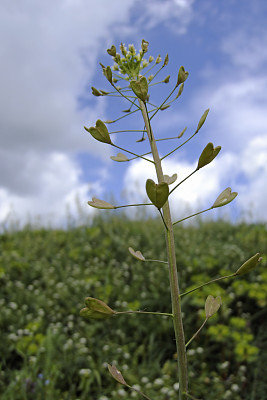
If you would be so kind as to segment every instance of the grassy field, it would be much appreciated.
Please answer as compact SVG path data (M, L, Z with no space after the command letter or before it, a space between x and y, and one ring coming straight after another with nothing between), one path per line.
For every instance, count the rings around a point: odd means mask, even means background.
M114 400L138 397L135 392L128 392L111 378L107 371L107 363L115 363L129 383L138 385L152 400L171 400L177 398L177 386L175 343L170 319L161 316L123 315L103 321L86 321L78 315L85 297L89 296L101 299L118 311L139 310L170 312L170 300L167 269L164 264L138 262L128 252L128 246L141 251L146 258L165 260L164 238L159 221L149 220L145 223L118 218L96 219L91 227L82 227L66 231L25 229L19 232L3 233L0 237L0 262L1 308L0 319L1 333L0 350L1 354L0 397L4 400L32 399L37 400ZM185 333L188 341L203 321L205 299L210 294L222 297L223 305L217 315L211 318L206 327L188 349L188 357L191 392L199 399L262 400L267 397L267 385L264 373L267 361L266 347L267 331L266 313L267 273L267 231L264 225L233 225L219 221L200 223L196 226L180 227L175 228L178 264L182 292L216 277L234 272L248 258L259 251L264 259L255 270L239 279L223 281L219 284L213 284L184 297L182 305L185 321Z

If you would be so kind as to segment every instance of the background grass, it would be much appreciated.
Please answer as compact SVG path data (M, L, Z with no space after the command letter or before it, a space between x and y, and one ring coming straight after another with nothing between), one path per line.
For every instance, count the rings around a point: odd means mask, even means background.
M85 297L89 296L101 299L119 312L127 309L170 312L170 300L167 268L164 264L138 262L128 252L128 246L141 251L146 258L166 260L164 236L160 220L128 221L123 217L110 218L97 218L90 227L83 227L66 230L32 230L28 228L18 232L5 232L0 237L0 259L1 311L0 316L1 336L0 347L1 357L0 390L1 399L10 400L32 399L36 400L83 399L101 400L139 397L136 393L127 391L113 380L107 372L107 363L115 363L129 383L138 385L153 400L176 399L178 391L175 346L171 320L167 317L136 315L123 315L104 321L83 320L79 315ZM209 294L222 297L223 305L217 315L211 318L205 328L188 349L190 391L199 399L263 400L267 396L267 386L264 373L267 360L266 349L267 333L266 313L267 273L266 266L267 244L267 233L265 225L232 224L219 221L215 222L201 222L196 226L176 227L175 232L181 291L186 291L213 278L234 272L245 260L257 252L261 252L264 261L255 270L241 278L211 285L184 297L182 303L187 341L204 320L204 302Z

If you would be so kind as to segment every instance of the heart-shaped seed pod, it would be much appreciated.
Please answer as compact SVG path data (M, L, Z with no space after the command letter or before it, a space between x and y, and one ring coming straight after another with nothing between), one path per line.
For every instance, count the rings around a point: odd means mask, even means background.
M165 204L168 198L169 194L169 190L168 183L164 182L157 184L151 179L146 180L146 191L149 198L154 205L159 209Z

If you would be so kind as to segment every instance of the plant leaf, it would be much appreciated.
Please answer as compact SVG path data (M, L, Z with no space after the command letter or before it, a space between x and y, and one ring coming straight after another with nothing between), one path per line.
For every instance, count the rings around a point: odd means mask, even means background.
M225 205L231 202L238 194L237 192L231 192L231 188L229 187L228 187L218 196L211 208L217 208Z
M207 144L207 145L202 152L199 158L197 169L198 170L208 164L217 156L221 149L221 146L218 146L214 148L214 146L211 142Z
M129 251L132 256L140 261L145 261L145 257L143 255L140 251L136 251L131 247L128 248Z
M111 144L112 144L108 130L106 126L103 121L99 120L96 121L96 126L94 127L89 127L91 128L84 127L86 131L87 131L97 140L104 143Z
M168 183L164 182L157 184L151 179L146 180L146 191L149 198L154 205L159 209L165 204L168 198L169 194L169 190Z
M206 318L208 319L216 313L220 307L222 303L220 295L215 298L213 296L209 295L206 300L205 304L205 308Z
M129 161L129 160L125 154L121 153L117 153L117 156L111 156L110 158L115 161L120 162L122 162Z
M130 86L133 91L137 97L141 99L144 103L146 101L148 92L148 84L146 79L144 76L135 81L136 80L134 80L130 82Z
M118 382L123 385L129 386L124 379L120 371L113 365L108 364L108 369L112 377Z
M170 185L176 181L177 179L177 175L176 173L171 176L171 177L167 175L164 175L164 182L165 182L169 185Z
M100 209L115 209L116 207L109 203L103 200L97 199L95 196L94 198L93 196L92 201L88 201L88 204L92 207Z
M260 257L260 253L256 253L256 254L243 263L241 267L239 267L235 274L236 275L243 275L249 272L256 267L258 263L262 261L262 257Z
M86 318L93 319L105 319L110 317L117 313L113 310L106 304L102 301L98 299L90 297L85 298L85 305L87 306L80 311L80 315Z

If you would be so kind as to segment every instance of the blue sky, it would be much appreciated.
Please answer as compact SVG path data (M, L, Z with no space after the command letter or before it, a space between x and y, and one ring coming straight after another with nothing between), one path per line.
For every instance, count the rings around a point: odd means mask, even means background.
M127 105L118 99L92 96L90 88L109 89L98 62L108 65L112 60L105 50L113 44L118 48L120 43L133 43L138 50L142 39L149 41L149 55L169 55L169 63L161 75L162 79L171 74L170 83L151 90L151 100L157 103L175 84L179 67L183 65L189 73L182 96L171 108L160 113L153 123L154 133L159 137L174 136L187 126L186 139L193 133L204 110L211 108L205 124L196 137L164 163L166 174L178 173L178 182L195 169L201 151L209 141L222 146L222 150L217 158L187 181L172 195L171 202L175 218L182 218L189 212L196 212L211 205L219 194L228 186L239 193L238 198L220 212L256 221L267 221L267 49L267 4L265 0L246 1L180 0L113 0L65 0L49 2L39 0L3 1L0 5L1 68L0 203L0 223L6 225L15 220L21 223L37 221L45 225L65 226L67 212L74 218L89 218L96 211L86 204L94 196L119 203L141 202L146 199L145 182L147 178L154 178L153 170L141 160L125 163L116 163L109 158L117 153L113 149L92 139L82 126L93 126L97 119L115 119ZM115 143L141 153L147 149L147 142L136 144L137 135L117 134ZM142 126L140 117L124 119L123 123L108 128L114 130ZM160 148L161 154L165 154L170 145L163 143Z

